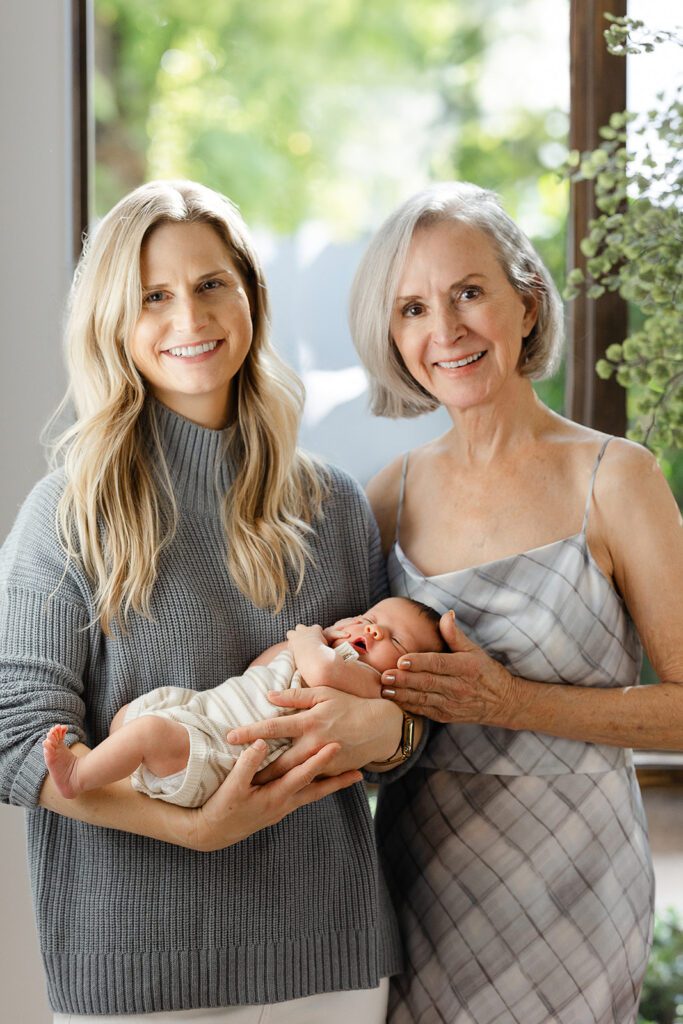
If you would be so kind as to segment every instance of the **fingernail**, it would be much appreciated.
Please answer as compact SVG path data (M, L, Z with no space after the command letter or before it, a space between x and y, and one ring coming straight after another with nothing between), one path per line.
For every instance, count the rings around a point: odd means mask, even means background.
M383 697L396 697L396 691L391 688L382 688L381 695Z
M385 679L392 683L396 681L396 678L394 674L388 672L384 674L384 679Z
M410 661L405 659L401 659L398 664L398 667L402 669L410 669L411 665Z

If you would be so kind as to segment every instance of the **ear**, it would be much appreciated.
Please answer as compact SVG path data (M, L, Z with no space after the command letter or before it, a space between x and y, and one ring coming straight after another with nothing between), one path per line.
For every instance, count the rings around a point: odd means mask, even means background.
M539 306L539 301L535 292L530 292L521 296L525 311L522 327L522 335L523 339L527 339L537 322Z

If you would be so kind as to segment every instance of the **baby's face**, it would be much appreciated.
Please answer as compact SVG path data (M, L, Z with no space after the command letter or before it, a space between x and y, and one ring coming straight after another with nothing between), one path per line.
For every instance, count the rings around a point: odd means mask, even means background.
M345 635L332 643L333 648L345 641L351 644L359 655L359 660L371 666L380 673L396 667L399 658L409 652L431 651L436 649L437 643L435 627L412 603L402 598L388 598L378 603L362 615L352 619L341 620L334 625Z

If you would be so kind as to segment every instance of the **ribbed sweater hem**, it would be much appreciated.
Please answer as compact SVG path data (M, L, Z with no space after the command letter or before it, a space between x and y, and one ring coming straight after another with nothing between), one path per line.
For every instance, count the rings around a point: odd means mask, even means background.
M83 953L44 953L49 999L54 1012L78 1014L117 1014L148 1013L196 1008L274 1003L328 992L375 988L382 978L399 972L402 967L393 928L372 932L316 934L261 946L93 954ZM383 949L387 951L383 959L378 952Z

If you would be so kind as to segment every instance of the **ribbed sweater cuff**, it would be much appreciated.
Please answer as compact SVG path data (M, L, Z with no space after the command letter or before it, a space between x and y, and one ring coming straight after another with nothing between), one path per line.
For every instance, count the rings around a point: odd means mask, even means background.
M69 746L83 739L84 734L74 723L81 713L81 699L77 692L81 685L75 673L86 655L87 637L84 628L86 621L84 608L45 594L18 587L7 589L8 599L4 601L0 644L3 661L12 665L15 676L21 675L25 681L16 698L30 700L32 686L38 693L43 686L46 693L55 690L53 678L57 665L61 674L59 695L61 706L48 715L43 700L37 704L25 756L16 759L18 766L9 791L10 803L28 807L36 807L47 771L43 755L42 742L49 727L60 722L69 726L66 742ZM31 637L31 658L25 655L26 635ZM66 666L74 666L72 675Z

